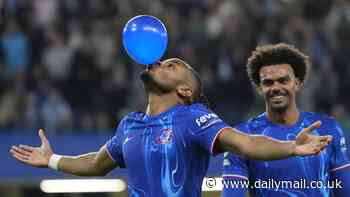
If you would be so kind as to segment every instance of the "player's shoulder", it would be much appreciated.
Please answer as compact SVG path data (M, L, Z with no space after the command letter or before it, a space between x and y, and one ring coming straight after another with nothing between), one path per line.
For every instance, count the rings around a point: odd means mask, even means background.
M120 132L121 130L124 134L128 132L129 132L129 128L137 122L141 122L145 114L143 112L135 111L136 112L131 112L123 116L120 120L116 129L116 133Z
M329 128L329 129L337 127L337 123L338 124L335 118L326 114L322 113L310 112L301 112L304 119L309 120L307 121L311 123L317 121L321 121L321 128Z
M184 105L180 107L177 111L177 114L182 116L191 117L195 117L199 115L210 114L212 113L213 114L216 116L208 107L203 104L199 103L193 103L195 104L188 105Z
M123 117L123 120L132 119L138 119L143 117L145 113L140 111L132 111L134 112L130 112Z
M135 112L130 112L123 117L119 123L120 124L129 124L136 121L142 121L143 117L144 119L145 114L144 112L138 111L133 111Z
M177 111L176 115L178 120L180 119L184 121L187 125L191 125L197 128L197 127L201 127L205 125L211 124L215 122L221 121L220 117L211 110L206 106L203 104L199 103L195 103L195 104L188 105L184 105L180 108Z
M211 111L208 106L205 105L201 103L195 103L187 106L189 110L193 113L194 112L211 112Z
M258 115L249 119L246 124L250 126L251 127L257 127L266 126L268 123L266 115L266 113L262 113Z
M255 132L263 130L263 128L267 127L269 124L266 118L266 113L263 113L258 115L254 117L253 117L248 120L244 122L242 122L236 125L235 128L241 131L248 133L255 133Z
M321 133L322 135L329 134L333 135L340 134L341 134L341 129L338 123L334 117L326 114L313 112L302 112L304 119L306 119L309 124L310 124L316 121L321 121L321 125L319 129L318 129Z

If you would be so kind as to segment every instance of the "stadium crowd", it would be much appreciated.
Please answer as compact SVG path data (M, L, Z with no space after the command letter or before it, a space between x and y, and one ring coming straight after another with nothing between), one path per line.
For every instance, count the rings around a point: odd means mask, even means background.
M168 29L169 41L166 57L182 57L198 70L206 86L206 91L213 109L231 124L261 112L264 106L252 88L246 73L245 65L250 53L257 45L282 42L290 43L310 55L312 63L312 70L305 89L300 95L299 103L302 109L333 114L341 123L345 131L349 130L350 90L350 26L350 0L307 0L244 0L106 0L102 1L92 0L0 0L0 128L4 130L45 127L48 132L69 131L86 131L90 130L111 131L118 121L126 112L145 109L145 99L142 86L138 76L143 67L133 63L122 48L121 35L123 26L131 17L141 14L155 15L164 21Z

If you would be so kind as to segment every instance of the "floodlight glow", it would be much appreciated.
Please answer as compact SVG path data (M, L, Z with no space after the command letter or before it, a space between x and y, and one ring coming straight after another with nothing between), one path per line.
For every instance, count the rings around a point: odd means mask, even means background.
M43 192L48 193L78 193L99 192L120 192L125 191L127 187L125 182L123 180L117 179L58 179L54 180L44 180L40 183L40 187Z

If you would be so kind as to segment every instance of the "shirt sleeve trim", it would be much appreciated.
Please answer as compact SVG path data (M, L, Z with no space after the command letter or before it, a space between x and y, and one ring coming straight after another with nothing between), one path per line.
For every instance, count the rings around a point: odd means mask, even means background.
M331 172L343 169L349 167L350 167L350 163L343 165L339 167L334 168L330 170Z
M107 153L114 163L118 163L117 162L113 157L110 152L106 144L104 146L106 150Z
M216 134L211 144L211 152L210 150L211 155L214 155L214 149L213 151L214 147L214 146L216 142L217 138L222 131L227 128L232 128L227 126L222 128L216 133Z

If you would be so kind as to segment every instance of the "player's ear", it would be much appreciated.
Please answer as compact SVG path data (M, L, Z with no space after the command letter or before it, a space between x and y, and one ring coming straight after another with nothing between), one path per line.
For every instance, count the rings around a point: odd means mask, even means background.
M193 94L193 93L192 89L188 86L186 85L179 85L176 89L178 95L183 98L191 98Z

